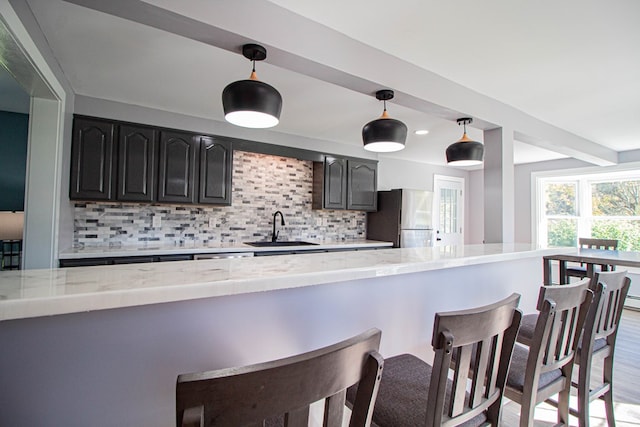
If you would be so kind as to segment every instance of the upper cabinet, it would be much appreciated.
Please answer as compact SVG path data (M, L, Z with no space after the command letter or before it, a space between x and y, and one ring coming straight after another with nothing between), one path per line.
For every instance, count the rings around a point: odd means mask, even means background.
M145 202L216 204L231 205L232 155L232 140L142 125L76 116L74 123L70 188L70 198L77 200L111 200Z
M225 205L231 205L232 158L233 154L231 141L219 137L203 136L198 136L200 149L199 164L199 184L200 182L198 199L199 203L207 203Z
M377 211L377 163L372 161L360 160L348 160L347 191L347 209L354 210Z
M95 119L76 118L73 125L72 156L69 197L73 199L92 200L113 200L115 191L114 166L113 162L114 156L115 137L116 125L111 122Z
M372 211L377 210L377 198L376 194L377 184L377 162L368 160L339 158L332 156L326 156L324 162L314 162L313 175L313 197L312 204L314 209L342 209Z
M198 148L198 141L193 134L163 131L162 130L160 140L160 154L158 196L157 201L162 202L195 203L196 199L195 181L197 164Z
M118 146L118 188L116 199L123 201L134 201L153 202L155 197L157 174L157 158L158 154L157 131L151 127L127 125L120 125L119 129Z

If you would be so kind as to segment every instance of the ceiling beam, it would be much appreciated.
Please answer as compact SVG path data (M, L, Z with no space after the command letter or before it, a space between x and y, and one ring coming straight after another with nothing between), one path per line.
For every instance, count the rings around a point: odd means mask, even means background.
M474 91L429 71L363 43L267 1L243 0L212 2L206 3L206 10L182 2L168 3L161 7L139 0L66 0L66 1L136 22L239 54L241 45L254 41L265 46L269 52L268 63L364 94L372 95L381 88L392 88L395 92L394 103L437 117L453 121L462 116L474 117L474 126L484 130L505 126L515 130L515 139L555 151L593 164L610 165L618 163L618 152L540 120L501 102ZM295 34L306 34L297 38Z

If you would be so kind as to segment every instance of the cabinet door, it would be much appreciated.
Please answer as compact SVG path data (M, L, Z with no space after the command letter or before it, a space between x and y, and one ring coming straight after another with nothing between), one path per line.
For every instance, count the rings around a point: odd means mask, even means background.
M85 118L75 118L73 128L70 191L69 195L70 199L90 200L112 200L115 190L115 179L113 169L115 124L110 122Z
M200 148L200 154L199 165L200 171L198 203L231 205L232 162L232 146L230 141L219 138L207 136L198 136Z
M377 163L373 162L349 160L348 165L348 196L347 209L356 210L377 211Z
M155 198L155 186L157 171L157 138L155 129L146 127L126 125L121 125L119 130L118 144L119 148L118 167L118 187L117 200L152 202Z
M160 139L158 184L158 201L166 202L196 203L195 181L197 164L197 141L192 134L162 131Z
M345 159L336 158L328 156L325 158L324 171L324 200L323 207L326 209L345 209L347 205L347 172L346 167L347 163Z

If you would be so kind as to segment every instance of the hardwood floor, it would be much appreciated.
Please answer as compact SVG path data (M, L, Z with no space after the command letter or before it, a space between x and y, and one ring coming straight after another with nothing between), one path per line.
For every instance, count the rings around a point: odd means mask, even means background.
M616 422L617 427L640 427L640 311L624 309L617 340L614 367L614 395ZM548 404L541 404L536 408L535 421L535 427L555 426L556 416L556 410ZM590 405L591 427L607 426L604 405L603 401L597 400ZM502 424L506 427L518 426L520 406L513 402L507 401L503 411L503 420ZM576 417L571 417L570 426L578 426ZM571 399L571 404L575 407L575 399ZM594 376L597 372L594 368Z

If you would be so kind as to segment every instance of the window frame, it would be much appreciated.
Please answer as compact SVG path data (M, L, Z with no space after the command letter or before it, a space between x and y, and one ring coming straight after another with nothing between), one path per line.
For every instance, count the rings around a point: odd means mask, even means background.
M532 240L536 245L548 247L547 236L547 219L552 218L567 219L576 218L578 223L577 230L577 237L590 237L593 220L640 220L640 216L593 216L592 211L592 185L605 182L616 182L634 180L640 180L640 171L637 164L624 167L608 168L603 173L603 168L576 169L564 171L552 171L532 173L532 216L533 220L531 226ZM544 191L545 185L550 182L557 183L575 182L576 186L577 212L576 216L547 216Z

